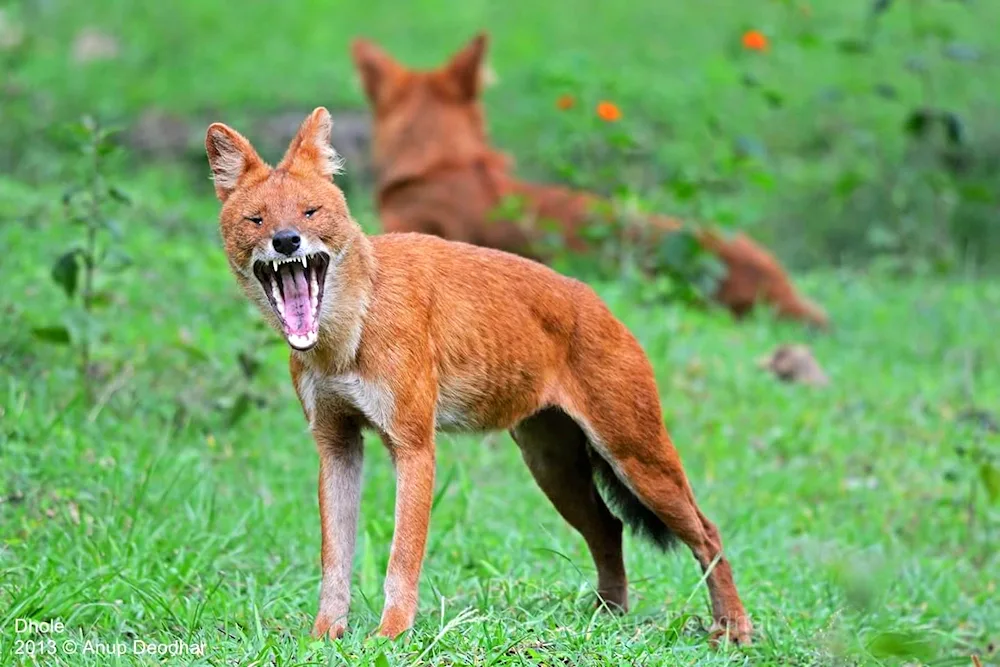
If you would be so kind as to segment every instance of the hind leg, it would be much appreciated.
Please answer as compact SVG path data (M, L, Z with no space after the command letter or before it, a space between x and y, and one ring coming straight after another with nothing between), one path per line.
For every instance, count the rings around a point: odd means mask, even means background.
M586 437L578 425L561 411L549 409L527 419L510 431L535 480L563 518L584 537L593 558L598 574L598 593L600 600L610 608L627 609L627 583L622 550L622 524L610 511L596 489L586 447Z
M616 472L642 503L652 510L674 534L688 546L704 571L711 600L713 616L713 641L727 635L731 640L742 643L749 643L752 628L734 583L731 567L724 555L721 539L715 525L705 517L696 504L678 455L664 429L660 426L661 435L656 442L656 446L637 448L634 441L622 440L619 435L607 428L601 431L601 454L609 457Z
M722 543L717 529L698 508L678 455L662 423L657 396L651 379L634 372L629 383L587 394L590 400L574 401L570 413L583 427L596 452L610 464L616 475L639 501L654 513L673 534L687 545L705 572L712 605L713 619L713 640L728 635L731 640L743 643L749 642L752 628L734 583L730 564L723 554Z

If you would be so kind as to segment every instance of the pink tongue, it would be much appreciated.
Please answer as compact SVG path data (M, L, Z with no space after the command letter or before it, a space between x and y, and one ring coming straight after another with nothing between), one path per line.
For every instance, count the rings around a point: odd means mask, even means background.
M284 298L284 317L286 328L286 333L304 335L313 330L313 315L308 283L306 277L304 269L297 263L284 264L279 268Z

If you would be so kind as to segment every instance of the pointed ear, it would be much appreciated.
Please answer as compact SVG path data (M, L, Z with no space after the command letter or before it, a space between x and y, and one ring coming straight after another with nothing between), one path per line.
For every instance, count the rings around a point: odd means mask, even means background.
M332 119L326 108L318 107L303 122L296 136L292 141L278 168L293 172L317 174L327 179L342 171L343 161L331 144Z
M359 38L354 40L351 45L351 50L353 61L362 81L366 96L373 105L377 103L381 93L385 88L385 84L395 76L402 72L402 66L384 51L372 42Z
M488 35L484 32L480 32L460 51L452 57L444 68L448 76L459 88L463 96L472 99L477 98L488 83L488 72L484 64L484 58L488 44Z
M239 185L242 178L256 170L267 169L266 165L246 138L231 128L221 123L214 123L208 128L205 144L217 196L223 203Z

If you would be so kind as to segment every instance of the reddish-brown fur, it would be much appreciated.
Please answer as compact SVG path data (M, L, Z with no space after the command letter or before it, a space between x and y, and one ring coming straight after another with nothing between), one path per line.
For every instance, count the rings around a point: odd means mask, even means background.
M549 220L559 224L569 247L580 252L587 248L578 231L592 216L597 197L562 187L525 182L514 177L504 156L490 148L480 98L482 90L482 65L487 37L482 33L443 66L432 71L416 71L404 67L371 42L356 39L351 50L374 117L373 161L376 171L376 204L386 232L417 231L537 258L536 232L521 222L495 219L491 214L505 196L521 196L530 220ZM771 305L780 316L826 327L827 317L823 310L798 294L778 261L766 250L741 233L729 239L704 229L696 232L701 244L722 261L728 270L714 297L738 317L747 313L760 301ZM650 234L654 237L677 230L681 223L665 216L649 216Z
M602 465L638 507L688 545L707 575L716 635L746 643L752 633L716 528L700 511L663 421L652 369L638 342L588 286L527 259L492 249L411 233L367 237L352 219L341 191L331 180L321 147L329 141L329 114L318 108L305 122L283 161L273 169L263 163L247 140L221 123L209 127L206 144L221 202L220 226L229 263L242 287L274 324L274 315L249 267L254 253L269 246L276 231L291 229L343 258L327 272L318 344L307 351L291 351L290 372L319 451L323 581L314 635L338 637L345 631L357 515L362 428L377 430L391 454L397 474L395 527L385 585L386 601L378 633L394 638L412 625L417 607L418 582L426 543L435 475L435 430L510 430L535 478L560 513L587 541L598 571L598 593L608 606L627 607L627 583L622 555L622 525L595 489L594 470Z

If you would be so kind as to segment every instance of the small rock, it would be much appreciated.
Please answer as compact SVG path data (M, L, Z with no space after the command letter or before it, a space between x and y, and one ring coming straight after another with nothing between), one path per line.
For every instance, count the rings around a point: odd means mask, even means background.
M805 384L815 386L826 386L830 381L814 357L809 347L801 344L783 344L774 350L769 356L759 360L758 365L770 371L779 379L786 382Z

